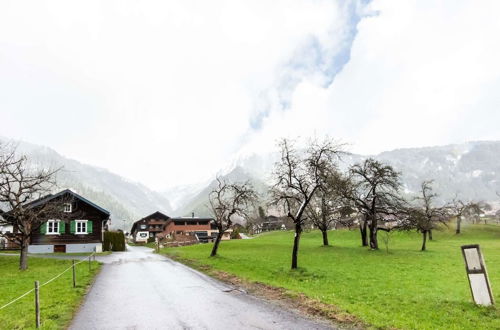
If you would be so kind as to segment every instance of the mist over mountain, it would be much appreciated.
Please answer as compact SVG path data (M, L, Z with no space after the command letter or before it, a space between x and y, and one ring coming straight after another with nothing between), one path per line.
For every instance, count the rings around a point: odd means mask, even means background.
M57 191L68 188L85 197L111 212L111 224L113 228L130 228L131 223L157 210L170 214L172 209L167 198L139 183L128 180L105 169L80 163L80 162L65 157L50 148L23 142L15 142L18 154L24 154L29 158L31 166L56 169L61 168L57 175Z
M113 228L130 228L131 223L157 210L172 216L190 216L193 212L201 217L210 215L208 208L208 194L215 185L215 177L210 181L173 187L160 193L152 190L142 184L125 179L105 169L81 163L63 156L50 148L19 141L17 149L19 153L26 154L34 166L56 168L63 167L57 176L58 190L68 188L95 202L111 212ZM343 156L339 167L344 170L350 165L371 157L390 164L402 174L404 192L410 195L417 193L422 180L434 180L434 189L439 195L442 201L449 201L456 196L465 200L496 202L500 200L496 193L500 193L500 141L483 141L443 146L399 149L385 152L372 156L367 156L347 153ZM272 173L275 162L279 159L279 152L272 153L256 153L237 156L219 171L218 175L231 181L241 182L250 181L261 196L265 196L272 181Z
M359 162L369 157L389 164L402 173L403 192L410 196L418 193L423 180L434 180L434 189L442 202L451 200L456 196L461 199L469 200L495 202L500 199L496 193L500 193L500 141L482 141L451 145L431 147L397 149L370 156L353 154L349 153L343 156L339 166L344 170L350 165ZM242 182L249 181L254 184L258 192L264 194L272 183L272 173L274 164L279 158L279 152L264 154L253 154L241 156L235 159L218 174L222 177ZM216 182L212 182L191 196L186 195L181 207L174 211L179 214L188 215L192 212L201 213L207 215L208 194Z

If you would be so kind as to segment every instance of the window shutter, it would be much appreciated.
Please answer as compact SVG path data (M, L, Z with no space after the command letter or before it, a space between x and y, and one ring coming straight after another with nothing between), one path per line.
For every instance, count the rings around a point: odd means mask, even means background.
M70 224L70 233L73 234L76 232L76 223L75 221L71 221Z
M42 234L46 234L47 230L47 222L43 223L40 227L40 233Z
M93 233L93 223L92 221L88 221L87 224L87 233L89 233L89 234Z
M66 233L65 227L65 223L64 221L60 221L59 224L59 233L64 234Z

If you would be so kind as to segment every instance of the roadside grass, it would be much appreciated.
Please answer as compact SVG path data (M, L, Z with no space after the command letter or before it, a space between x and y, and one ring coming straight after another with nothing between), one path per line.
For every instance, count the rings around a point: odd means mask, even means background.
M133 246L138 246L147 247L153 249L157 248L156 247L156 243L155 242L143 243L134 243L130 242L132 243L127 243L128 245Z
M37 257L52 256L88 256L92 254L92 252L87 252L71 253L59 252L56 252L52 253L33 254L29 254L29 256ZM109 251L105 251L103 252L95 253L96 256L104 256L109 255L113 252ZM18 251L11 251L7 252L0 251L0 253L6 253L19 255L21 253Z
M381 238L379 251L374 251L361 247L358 230L329 231L330 247L322 247L321 233L316 230L302 235L299 257L299 270L290 270L293 231L265 233L252 240L222 241L219 250L219 257L208 258L212 245L208 244L162 249L161 253L173 256L181 261L226 272L251 282L259 282L288 290L291 295L301 293L320 302L334 305L375 328L430 329L500 329L500 310L495 307L478 307L473 304L460 247L466 244L480 244L484 255L496 301L500 300L500 225L470 225L463 228L463 234L457 235L449 228L434 232L434 240L428 242L428 251L420 252L421 235L417 233L396 232L391 235L388 254Z
M71 269L60 277L40 289L40 305L42 329L63 329L67 327L93 279L100 269L100 264L92 261L92 268L89 274L88 262L84 262L76 266L76 276L77 288L72 288L72 274ZM14 256L0 256L0 307L34 287L34 281L38 280L41 284L62 272L72 265L71 260L67 260L36 258L29 258L29 268L25 271L18 271L19 258ZM34 291L16 302L0 311L0 329L35 329Z

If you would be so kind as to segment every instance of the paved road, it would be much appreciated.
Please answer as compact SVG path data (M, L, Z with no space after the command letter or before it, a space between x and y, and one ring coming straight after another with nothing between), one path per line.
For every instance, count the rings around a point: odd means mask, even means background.
M152 250L144 247L129 247L129 251L96 258L105 264L69 329L235 329L331 329L328 324L308 319L270 303L246 294L172 260L152 253Z

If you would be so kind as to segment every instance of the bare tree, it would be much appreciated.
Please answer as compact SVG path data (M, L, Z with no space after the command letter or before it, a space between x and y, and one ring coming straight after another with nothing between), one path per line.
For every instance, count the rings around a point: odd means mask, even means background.
M322 232L323 246L329 246L328 235L328 230L330 229L343 219L350 214L350 209L343 204L344 200L336 188L340 175L335 169L332 169L326 179L325 184L321 186L313 196L306 210L306 215L308 219L310 219L314 226Z
M3 208L0 212L0 224L13 226L14 235L9 238L14 240L19 244L21 248L19 267L22 270L26 270L28 266L27 252L32 233L38 230L43 223L52 218L60 218L59 216L63 214L62 203L55 201L44 203L32 203L36 200L49 193L55 185L55 175L58 170L38 169L31 169L28 165L28 160L26 156L17 156L15 148L4 146L0 146L0 204Z
M377 231L383 228L378 225L385 217L398 215L399 210L403 208L405 202L399 195L399 190L401 186L400 179L400 173L396 171L390 166L369 158L362 163L350 166L348 177L343 180L343 184L339 185L340 192L358 211L362 215L362 219L360 223L360 230L363 247L368 245L367 229L369 231L369 244L371 249L378 249Z
M482 207L482 202L471 202L465 212L465 215L470 219L472 219L472 223L478 224L480 221L481 215L484 214L483 205Z
M240 184L236 183L229 183L225 180L217 176L217 185L209 194L209 200L210 208L214 217L214 222L218 230L218 233L210 256L216 256L220 242L225 232L230 229L233 223L233 218L237 216L247 218L249 209L257 199L257 195L252 187L248 182Z
M450 207L449 205L449 210L451 214L453 214L456 218L456 234L460 234L461 232L461 223L465 214L467 213L467 211L471 206L471 202L465 202L455 197L451 203Z
M298 266L297 256L298 258L299 245L304 223L306 219L305 215L305 211L317 190L325 183L327 169L333 166L334 160L339 157L342 147L328 138L321 142L311 141L308 148L305 152L301 153L295 148L294 142L287 139L282 139L279 143L281 154L280 160L276 163L274 173L275 183L271 189L272 203L283 207L287 217L293 221L295 228L295 234L292 252L292 259L291 268L295 270Z
M445 206L439 207L434 206L437 194L433 192L432 187L433 180L421 182L421 195L415 199L421 204L419 206L411 210L410 217L417 231L421 232L423 240L421 250L424 251L426 250L427 235L430 235L438 223L446 224L449 219L449 208Z

